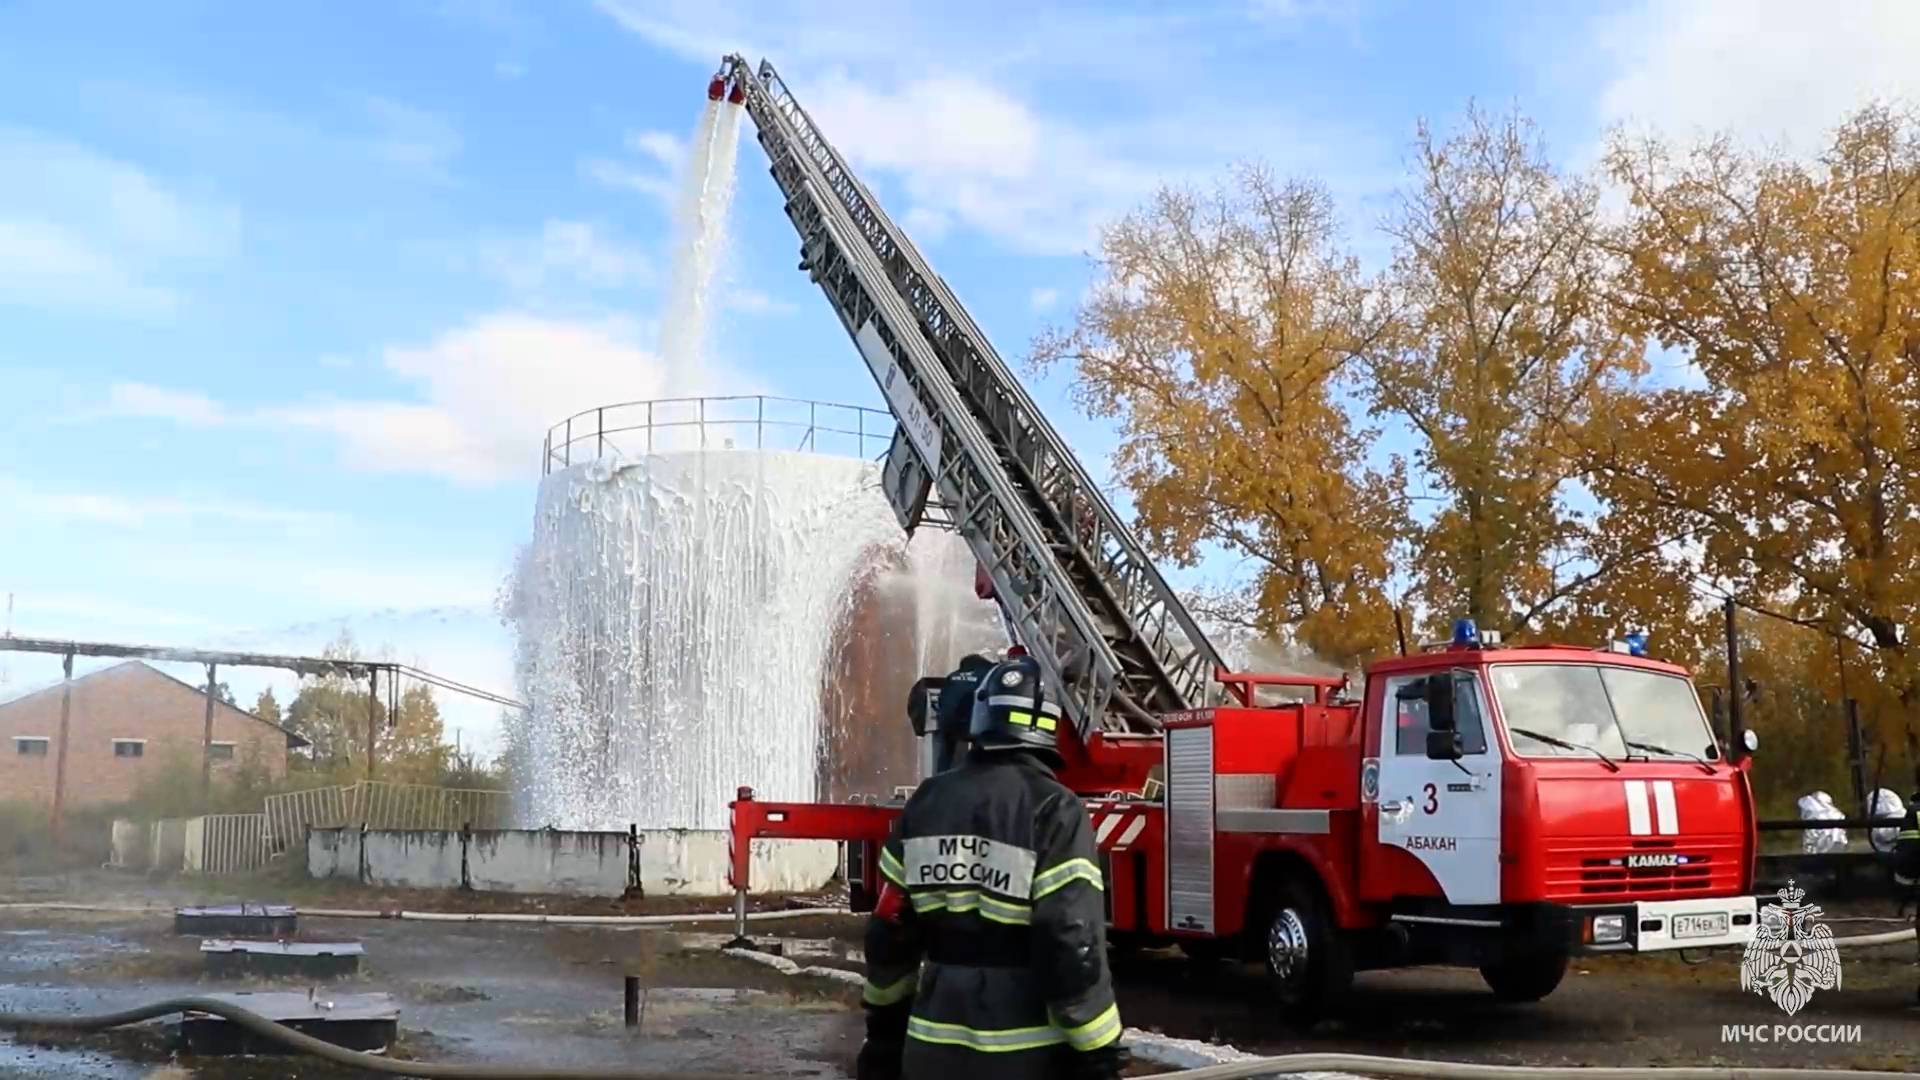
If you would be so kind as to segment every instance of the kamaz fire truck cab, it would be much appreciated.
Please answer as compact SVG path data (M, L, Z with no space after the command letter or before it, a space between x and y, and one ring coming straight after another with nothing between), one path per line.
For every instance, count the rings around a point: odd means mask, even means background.
M1086 799L1101 855L1110 937L1117 945L1177 944L1192 955L1265 961L1283 1002L1297 1013L1336 997L1357 968L1432 963L1473 964L1501 996L1526 1000L1552 991L1575 951L1638 951L1740 944L1753 935L1754 810L1741 746L1734 764L1712 734L1684 670L1620 648L1500 647L1463 625L1451 643L1373 665L1357 702L1340 678L1232 673L1127 524L947 285L880 205L772 67L726 56L707 93L749 113L800 243L800 265L833 308L898 421L878 479L904 531L946 528L961 537L978 562L977 594L998 604L1011 642L1025 645L1062 703L1060 780ZM769 802L743 787L732 807L731 877L742 938L753 841L759 838L843 840L853 909L869 910L879 848L904 802L900 792L855 803Z

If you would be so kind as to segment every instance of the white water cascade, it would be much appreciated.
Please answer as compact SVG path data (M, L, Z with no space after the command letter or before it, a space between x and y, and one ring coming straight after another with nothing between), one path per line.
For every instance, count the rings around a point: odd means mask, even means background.
M897 774L907 734L905 688L919 675L945 673L965 651L991 651L1004 642L993 606L971 595L973 562L963 543L951 536L925 534L909 546L879 487L875 455L888 433L861 426L848 456L764 446L820 448L814 411L807 410L802 441L788 428L772 433L758 412L747 428L715 422L705 400L692 423L646 405L640 426L608 439L601 429L625 426L602 417L583 442L568 428L570 467L553 468L539 489L533 532L504 595L504 612L516 631L516 681L530 712L506 725L522 824L570 829L723 829L737 786L750 785L765 800L822 798L823 775L844 787L869 787ZM688 149L661 340L662 357L679 373L703 367L710 289L725 247L740 109L711 101Z
M670 371L685 374L705 367L705 333L709 319L708 294L727 244L727 224L734 188L741 108L720 100L707 103L690 143L674 214L674 257L663 308L661 354Z

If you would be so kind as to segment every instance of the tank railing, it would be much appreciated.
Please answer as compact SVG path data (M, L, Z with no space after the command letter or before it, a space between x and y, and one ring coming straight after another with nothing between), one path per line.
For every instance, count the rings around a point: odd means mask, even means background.
M894 417L885 410L769 395L733 395L671 398L615 403L579 412L548 429L543 450L543 474L614 454L721 448L831 453L821 442L850 446L853 457L870 458L870 446L884 454L894 434ZM693 414L680 419L667 419L677 411Z

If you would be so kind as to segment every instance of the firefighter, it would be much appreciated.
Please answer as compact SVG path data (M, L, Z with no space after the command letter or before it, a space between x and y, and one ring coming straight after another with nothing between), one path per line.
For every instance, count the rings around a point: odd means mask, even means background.
M1906 819L1896 837L1890 854L1894 881L1907 892L1905 902L1913 905L1913 914L1917 940L1916 948L1920 948L1920 791L1916 791L1907 805ZM1920 989L1916 989L1916 997L1920 999Z
M1128 1058L1119 1041L1122 1027L1107 965L1103 884L1091 825L1081 800L1057 779L1059 703L1044 696L1039 665L1017 647L987 673L977 692L969 751L961 767L924 780L902 811L881 855L882 889L865 938L867 1034L856 1069L859 1080L1022 1080L1119 1078Z
M958 667L946 677L940 693L937 709L935 761L934 772L943 773L954 767L960 746L969 738L977 690L984 675L993 665L987 658L978 654L969 654L960 661Z

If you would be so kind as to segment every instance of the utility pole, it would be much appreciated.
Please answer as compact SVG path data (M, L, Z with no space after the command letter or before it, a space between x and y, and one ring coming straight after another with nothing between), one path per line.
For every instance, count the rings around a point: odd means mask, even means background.
M63 680L57 751L55 784L51 816L51 831L56 845L61 841L63 834L64 795L66 782L74 653L70 651L63 655Z
M367 757L367 779L370 783L375 778L376 735L378 704L378 668L369 667L368 714L366 751Z
M207 677L203 735L202 788L202 814L210 814L212 810L211 751L213 739L214 712L218 694L218 687L216 679L217 669L215 664L209 662L206 666Z
M1729 732L1731 745L1729 749L1732 760L1736 763L1747 756L1743 707L1743 689L1739 665L1739 650L1737 636L1737 607L1734 598L1728 597L1724 604L1724 611L1726 631Z

